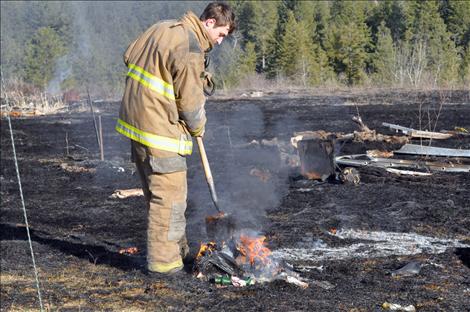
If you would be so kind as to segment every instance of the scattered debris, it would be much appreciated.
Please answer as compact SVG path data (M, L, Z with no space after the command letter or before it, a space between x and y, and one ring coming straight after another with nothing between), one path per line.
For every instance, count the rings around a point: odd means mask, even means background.
M119 254L136 254L138 252L138 248L136 247L127 247L129 248L124 248L119 250Z
M403 175L420 176L431 176L432 174L433 173L415 171L405 170L396 169L392 168L386 168L386 171L392 173L399 175Z
M395 151L396 153L417 155L436 156L459 157L470 157L470 150L458 149L445 148L428 146L412 144L406 144L400 148L402 149Z
M324 267L323 265L318 266L308 265L301 265L299 266L295 266L295 271L302 272L310 272L312 270L316 270L323 273ZM312 283L314 283L313 281Z
M254 91L250 93L250 97L261 97L265 94L261 91Z
M393 271L391 273L392 276L410 276L414 275L419 274L420 271L422 267L422 265L420 262L416 261L412 261L401 268Z
M296 285L304 289L309 287L308 283L304 282L300 280L296 277L291 275L287 275L286 273L282 273L279 275L283 277L282 279L288 282L289 283ZM280 279L279 276L278 279Z
M327 281L318 281L314 280L309 282L311 283L311 284L319 287L323 289L327 290L335 288L335 285L332 284Z
M328 138L327 132L310 132L298 134L295 137L291 138L291 142L297 149L300 160L300 166L301 174L308 179L324 181L334 174L335 170L333 157L334 153L334 144L332 140Z
M360 175L358 170L354 168L350 167L347 167L343 169L340 174L340 180L344 183L350 184L359 185L360 181Z
M393 151L387 151L373 150L370 150L366 151L367 156L376 158L378 157L385 158L389 158L394 156L394 155Z
M447 139L453 136L452 134L448 133L443 133L426 131L418 130L397 125L384 122L383 121L382 125L389 128L398 131L396 132L400 131L404 134L414 138L438 139Z
M340 165L358 167L365 166L369 166L383 168L404 168L421 169L428 172L431 171L456 172L470 172L470 165L460 164L453 163L449 161L430 161L412 160L398 159L378 158L370 157L364 154L358 154L354 155L347 155L339 156L335 158L336 163Z
M119 189L114 191L109 197L112 198L117 198L122 199L130 197L139 196L143 196L143 190L140 188L137 188L133 189Z
M468 130L462 127L454 127L454 131L458 132L467 133L468 135L469 131Z
M416 308L412 305L404 306L397 304L385 302L382 304L382 308L385 310L398 311L411 312L415 312L416 310Z
M266 247L265 237L261 236L250 230L245 229L238 232L232 236L232 238L219 244L214 242L202 243L194 264L194 271L197 278L212 282L221 285L232 285L236 287L241 287L258 283L269 282L275 280L283 280L303 288L308 287L308 283L301 280L299 275L292 270L290 265L273 257L270 249Z
M272 251L273 257L287 261L310 261L317 263L321 261L338 260L346 260L352 258L375 258L382 257L415 255L424 253L429 254L440 254L451 248L470 248L470 245L463 243L458 240L424 236L413 233L377 232L348 229L337 230L333 227L328 233L340 239L353 239L361 241L347 246L332 247L288 248L283 248Z
M372 130L366 126L363 122L361 117L359 115L357 116L353 116L351 120L358 124L361 130L361 131L366 132L372 132Z
M243 279L241 279L235 276L232 276L231 278L231 282L233 286L238 287L243 287L249 285L254 285L255 283L254 279L253 279L250 277Z
M114 166L111 168L116 169L117 169L117 172L125 172L125 169L122 167L118 166Z
M270 180L272 178L271 174L268 170L262 169L254 168L250 170L250 175L253 176L258 177L262 182L266 182Z
M94 173L96 172L96 168L88 168L80 166L72 165L65 163L61 163L60 166L60 168L68 172L77 173Z

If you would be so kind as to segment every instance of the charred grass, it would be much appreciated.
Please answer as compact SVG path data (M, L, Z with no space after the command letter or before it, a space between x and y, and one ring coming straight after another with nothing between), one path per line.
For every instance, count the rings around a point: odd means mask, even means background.
M321 270L313 268L304 270L300 275L310 281L310 287L305 289L280 281L239 288L218 286L198 280L186 272L174 277L155 278L145 274L145 212L143 198L109 199L114 190L139 187L140 183L130 159L129 142L113 132L118 106L117 102L101 108L104 128L105 161L100 162L91 116L86 113L69 113L31 118L12 118L19 165L45 308L49 311L380 311L383 302L413 304L418 311L466 311L470 294L469 248L450 248L438 254L424 252L399 256L337 259L319 262L302 260L292 261L295 266L313 267L322 266ZM437 173L430 177L400 177L375 168L361 168L361 182L358 186L336 183L308 181L277 167L271 149L259 152L239 147L255 140L278 138L286 143L295 131L316 130L351 132L357 129L349 119L359 111L368 127L387 132L380 123L387 122L418 128L420 117L437 123L437 130L459 127L470 129L470 108L468 92L458 91L446 96L437 122L435 112L443 98L439 93L380 93L291 96L270 95L254 99L221 99L208 103L209 126L205 139L220 198L231 198L227 205L245 214L254 210L255 223L266 235L271 249L303 247L317 242L336 249L365 241L355 239L339 239L330 233L332 228L407 233L458 240L470 244L469 173ZM2 119L1 140L1 290L1 309L5 311L38 311L39 305L19 195L6 119ZM200 242L205 240L204 217L213 212L197 154L188 159L189 198L187 232L192 253L196 252ZM411 276L393 276L388 273L410 262L418 261L424 265L419 274ZM446 147L470 149L470 141L467 136L436 143ZM342 146L341 153L361 153L370 147L366 143ZM249 174L254 167L271 174L271 178L261 181ZM135 246L139 252L134 255L122 254L119 250ZM423 106L429 112L423 117Z

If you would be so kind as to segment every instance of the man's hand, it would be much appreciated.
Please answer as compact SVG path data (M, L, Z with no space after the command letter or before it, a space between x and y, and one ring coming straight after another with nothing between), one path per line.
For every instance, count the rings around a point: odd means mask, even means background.
M203 137L205 132L205 126L202 126L202 127L194 131L190 131L191 136L196 137Z
M211 96L214 94L215 90L215 84L212 78L212 74L208 72L204 72L203 75L204 82L203 83L203 90L206 96Z

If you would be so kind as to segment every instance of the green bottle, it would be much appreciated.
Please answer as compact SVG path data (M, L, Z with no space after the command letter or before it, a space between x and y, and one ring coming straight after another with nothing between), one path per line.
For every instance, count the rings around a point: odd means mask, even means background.
M227 276L218 276L213 279L213 281L214 283L220 285L232 285L233 283L231 277ZM252 277L248 277L240 280L244 281L246 286L250 285L254 285L255 283L254 279L250 278Z
M231 285L232 283L231 278L227 276L218 276L214 278L214 282L215 284L224 285Z

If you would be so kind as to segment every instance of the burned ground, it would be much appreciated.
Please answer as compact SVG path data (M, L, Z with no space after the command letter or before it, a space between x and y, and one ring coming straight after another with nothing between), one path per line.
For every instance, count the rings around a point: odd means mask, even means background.
M271 250L280 254L315 251L311 257L286 260L297 268L311 286L305 289L280 281L238 288L230 287L223 288L197 279L189 273L173 277L148 277L145 273L145 211L142 197L121 199L109 198L115 189L139 188L139 180L130 161L129 142L114 132L118 103L100 105L104 129L105 161L100 161L91 116L87 113L70 113L32 118L16 118L12 120L20 173L45 306L52 310L176 310L216 311L221 310L297 311L381 311L383 302L413 305L420 311L468 311L470 292L469 244L470 240L470 175L466 173L436 173L427 177L401 177L376 168L360 168L361 181L359 185L343 184L333 180L321 182L302 179L296 170L285 165L276 144L258 144L263 140L287 143L295 131L318 130L347 133L358 129L350 118L359 113L366 124L381 133L393 134L380 123L387 122L417 129L452 130L456 127L470 129L470 96L469 92L403 93L396 92L352 95L266 96L261 98L221 99L210 101L207 106L209 122L205 137L206 148L222 206L238 218L241 225L265 233ZM39 308L15 170L7 120L2 118L1 139L1 309L7 311ZM196 253L200 242L205 241L204 216L215 213L196 151L188 160L189 199L187 232L192 254ZM400 233L429 238L443 240L426 247L416 246L415 252L381 254L381 250L370 250L380 240L334 235L335 228L338 232L352 230L364 233ZM397 147L382 143L358 142L336 147L339 154L362 153L371 148L390 150ZM433 141L434 146L470 149L470 137L462 136L442 141ZM394 275L389 273L412 261L418 261L422 266L420 273L409 276ZM120 249L137 246L139 252L134 255L120 254ZM254 169L267 174L263 178L249 173ZM359 249L348 251L351 245L358 245ZM336 252L344 247L345 253Z

